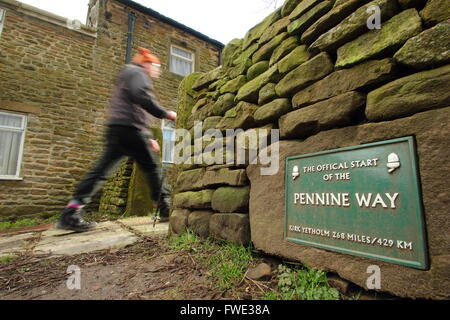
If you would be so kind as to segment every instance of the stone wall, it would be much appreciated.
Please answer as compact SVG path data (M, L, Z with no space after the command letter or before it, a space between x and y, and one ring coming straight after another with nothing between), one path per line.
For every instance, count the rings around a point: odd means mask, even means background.
M185 79L180 87L178 127L191 130L195 121L203 121L203 127L221 129L279 128L282 141L278 144L280 153L278 174L263 177L260 173L261 165L180 165L173 212L171 218L171 230L177 234L188 227L204 237L209 235L246 245L251 241L256 248L267 253L302 262L310 266L333 272L365 288L368 267L376 262L382 269L382 290L401 296L417 298L448 298L450 290L450 251L448 209L449 188L444 184L449 178L448 145L450 93L448 89L450 66L450 40L449 2L437 0L421 1L386 0L362 1L287 0L282 7L249 31L243 39L234 39L223 49L223 66L205 74L195 74ZM402 137L413 135L417 140L431 269L424 271L287 242L284 238L284 162L287 157ZM369 29L366 21L373 23L372 12L366 10L374 4L381 12L381 29Z
M79 30L68 29L65 19L12 0L0 0L0 7L6 9L6 16L0 43L0 110L16 112L28 115L28 119L21 170L22 181L0 180L0 221L25 216L48 216L57 213L70 197L75 185L93 164L101 151L106 113L111 92L117 74L124 65L128 27L128 11L133 11L137 15L133 51L139 46L149 47L161 59L164 71L160 79L155 82L156 91L163 106L175 110L177 103L176 93L182 77L168 71L170 45L175 44L195 51L198 60L196 71L205 72L217 66L221 48L182 29L130 8L116 0L100 0L98 29L94 29L84 26Z

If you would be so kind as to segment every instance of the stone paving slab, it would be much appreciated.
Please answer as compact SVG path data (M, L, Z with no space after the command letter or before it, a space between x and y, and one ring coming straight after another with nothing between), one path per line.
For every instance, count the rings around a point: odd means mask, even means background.
M137 217L139 218L134 218L119 220L119 222L137 231L146 235L158 235L167 234L168 230L168 223L156 223L155 228L153 228L153 220L148 217Z
M24 233L26 234L8 235L0 236L0 257L8 256L16 252L25 252L26 248L29 243L36 235L33 233Z
M22 252L34 245L33 253L50 253L53 255L72 255L110 248L118 248L133 244L139 239L138 235L131 232L121 225L122 224L140 233L147 235L163 235L168 233L168 223L157 223L154 229L151 217L139 217L120 220L117 222L110 221L101 223L93 230L87 232L79 233L52 228L45 231L16 234L11 234L0 236L0 257Z

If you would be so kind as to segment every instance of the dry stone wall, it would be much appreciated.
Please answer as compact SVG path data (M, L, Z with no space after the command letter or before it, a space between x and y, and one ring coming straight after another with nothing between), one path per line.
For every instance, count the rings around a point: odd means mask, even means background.
M284 241L284 162L287 157L412 135L417 138L431 266L431 270L423 271L376 261L383 271L383 291L406 297L448 298L450 290L450 249L448 210L449 188L441 183L450 179L448 163L438 161L438 167L427 165L436 158L447 159L450 106L449 76L450 68L449 1L363 0L286 0L284 5L246 33L245 39L234 39L223 49L222 66L208 73L191 75L184 80L179 91L179 120L177 126L194 132L194 121L209 123L208 127L220 129L280 128L280 147L279 172L271 176L261 176L261 164L243 165L230 164L224 165L190 164L180 165L171 223L172 232L179 233L188 228L204 236L208 235L242 244L252 243L256 248L268 253L299 261L335 273L365 288L368 268L374 261ZM368 28L368 21L373 24L371 6L378 8L381 15L379 28Z

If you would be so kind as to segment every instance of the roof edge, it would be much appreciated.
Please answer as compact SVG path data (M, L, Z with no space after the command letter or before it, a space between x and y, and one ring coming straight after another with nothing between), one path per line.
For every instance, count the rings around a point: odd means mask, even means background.
M216 46L222 49L226 46L224 44L205 35L191 28L168 17L163 15L158 12L154 10L144 6L134 1L128 0L116 0L116 1L150 16L169 24L173 26L181 29L195 36Z

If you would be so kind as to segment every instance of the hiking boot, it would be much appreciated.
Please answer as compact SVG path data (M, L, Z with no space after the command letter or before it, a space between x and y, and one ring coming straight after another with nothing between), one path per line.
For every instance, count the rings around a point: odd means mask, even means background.
M97 224L94 222L88 222L83 219L81 215L83 208L73 208L69 207L64 209L56 225L56 229L70 230L78 232L83 232L91 230L96 227Z
M169 221L170 209L170 203L167 199L163 199L158 205L159 215L159 222L163 223Z

